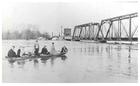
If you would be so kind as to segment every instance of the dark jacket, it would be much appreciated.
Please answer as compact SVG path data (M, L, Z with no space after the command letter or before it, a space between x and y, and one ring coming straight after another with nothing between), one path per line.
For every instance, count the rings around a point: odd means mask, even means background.
M21 50L19 48L17 52L17 57L20 57L20 54Z
M48 54L49 53L47 49L48 48L43 47L45 48L42 48L41 54Z
M65 47L64 46L61 50L61 53L67 53L68 49Z
M17 57L16 53L11 49L8 51L8 57Z

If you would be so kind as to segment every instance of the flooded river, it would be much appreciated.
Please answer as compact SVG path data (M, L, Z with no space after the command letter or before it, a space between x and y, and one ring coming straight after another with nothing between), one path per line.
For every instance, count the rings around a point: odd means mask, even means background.
M67 53L65 58L59 57L49 59L45 60L36 59L28 60L24 60L12 62L7 61L5 58L9 49L10 49L12 45L15 45L17 50L20 46L24 46L27 52L28 51L33 52L33 48L35 40L3 40L2 43L2 62L3 68L2 72L3 78L3 82L44 82L42 83L51 82L63 82L67 83L76 82L91 82L95 83L102 82L137 82L138 78L138 61L137 63L138 55L138 45L124 45L115 44L117 45L112 44L94 43L72 42L74 41L54 41L56 49L60 50L63 45L67 46L68 50L68 53ZM46 44L49 51L52 41L39 41L40 47L41 48Z

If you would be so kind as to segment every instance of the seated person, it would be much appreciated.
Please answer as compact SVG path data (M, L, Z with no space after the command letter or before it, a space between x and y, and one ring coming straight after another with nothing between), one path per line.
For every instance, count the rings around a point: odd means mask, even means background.
M32 52L28 52L28 56L32 56L33 55Z
M41 54L49 54L48 49L47 51L46 44L42 49Z
M39 44L37 39L34 45L34 51L35 55L39 56Z
M31 52L25 52L21 55L24 56L31 56Z
M20 47L17 51L17 57L20 57L21 50Z
M68 50L65 45L63 48L62 46L61 53L62 54L64 54L68 52Z
M13 46L12 49L11 48L8 52L8 57L17 57L17 56L14 50L15 48L15 46Z
M27 51L26 53L25 48L23 45L20 49L20 56L23 56L27 55Z

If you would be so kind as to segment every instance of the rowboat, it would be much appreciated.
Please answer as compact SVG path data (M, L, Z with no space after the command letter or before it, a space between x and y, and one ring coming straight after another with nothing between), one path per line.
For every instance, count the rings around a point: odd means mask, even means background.
M5 58L7 58L9 60L23 60L35 58L41 58L42 59L54 57L64 57L66 53L58 53L54 55L50 54L46 54L34 55L35 54L28 56L30 55L26 55L19 57L10 57L6 56Z

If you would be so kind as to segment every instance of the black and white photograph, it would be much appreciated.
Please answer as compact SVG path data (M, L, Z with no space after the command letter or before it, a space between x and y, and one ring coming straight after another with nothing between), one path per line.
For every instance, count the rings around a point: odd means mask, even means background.
M1 57L2 61L2 83L138 83L138 35L139 25L138 16L138 0L101 0L85 1L63 1L59 0L54 2L45 2L39 1L37 2L33 1L29 2L25 1L19 2L18 1L12 2L6 2L6 1L2 3L2 35L1 39L2 45L1 47L2 53Z

